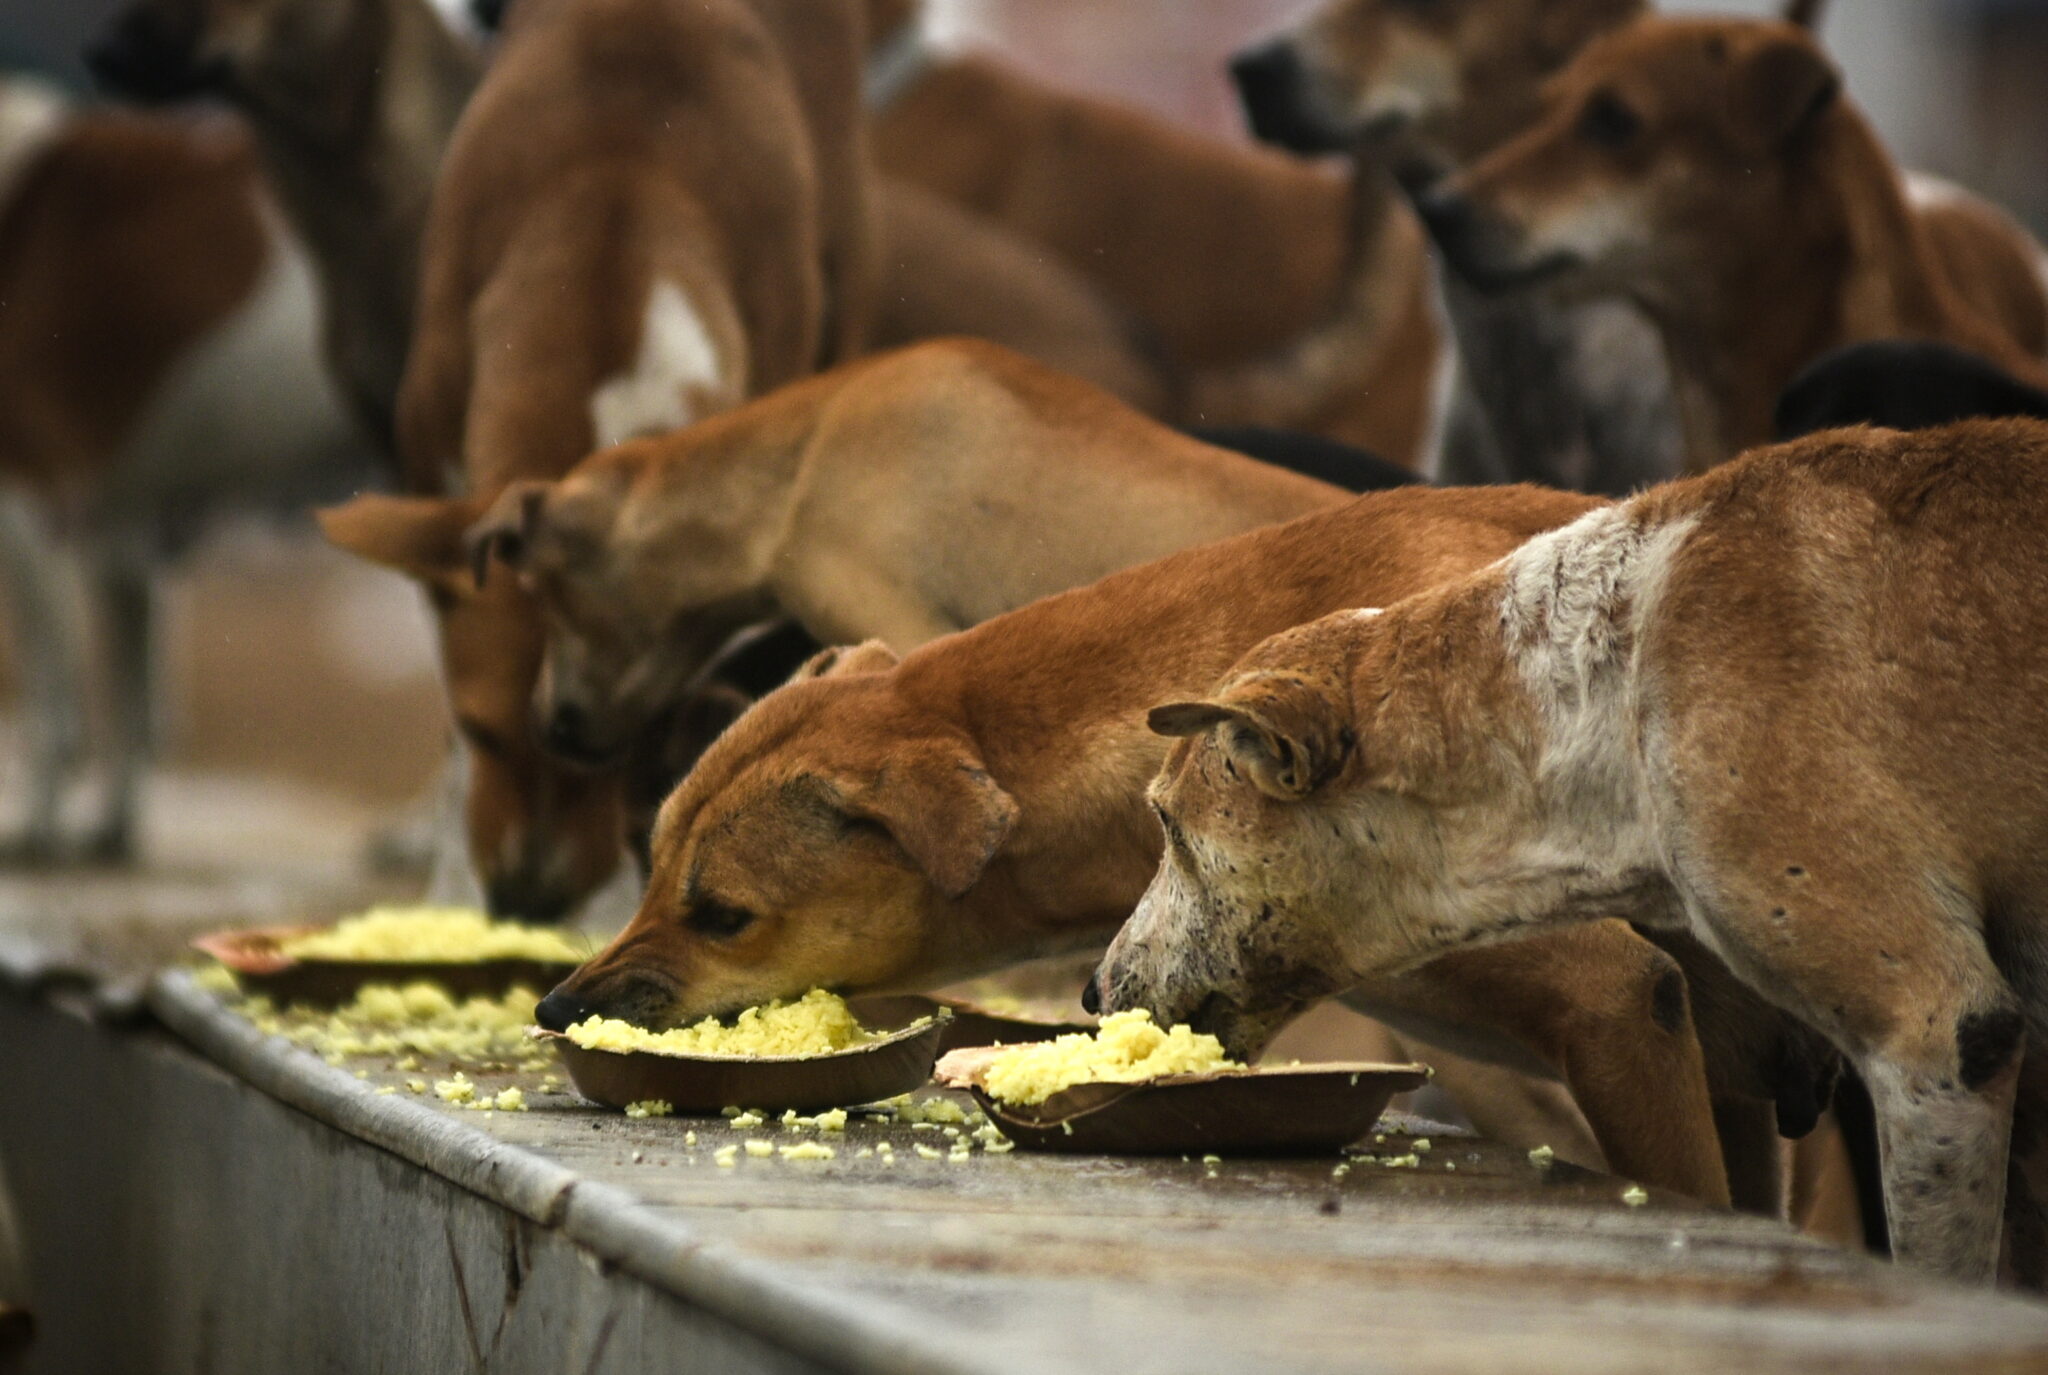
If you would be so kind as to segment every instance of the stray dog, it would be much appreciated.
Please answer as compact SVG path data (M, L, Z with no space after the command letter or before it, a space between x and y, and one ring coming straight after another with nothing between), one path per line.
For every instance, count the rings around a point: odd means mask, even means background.
M134 854L138 789L156 733L153 573L224 514L285 512L357 487L374 469L370 452L321 369L312 273L262 186L245 131L220 117L188 121L70 108L39 84L0 81L0 555L27 714L29 807L24 832L12 848L24 859L126 860ZM59 816L83 759L91 699L85 665L89 636L70 594L73 559L82 560L105 635L109 774L95 820L79 846L64 840Z
M482 72L482 55L467 37L452 30L425 0L133 0L87 55L101 83L122 95L154 102L213 96L231 102L249 121L281 203L316 263L328 360L373 439L395 456L395 406L414 321L421 237L432 187L449 137Z
M2000 1198L2012 1205L2015 1270L2039 1285L2048 1179L2048 1072L2019 1056L2028 1035L2048 1032L2047 758L2032 691L2048 672L2048 560L2040 541L2048 425L2002 420L1911 434L1844 430L1754 454L1540 537L1493 567L1385 610L1348 611L1280 635L1247 655L1210 698L1155 709L1153 728L1181 738L1151 794L1168 841L1157 876L1099 971L1101 1005L1194 1022L1240 1050L1253 1049L1308 996L1574 923L1618 916L1690 931L1759 993L1826 1033L1859 1070L1876 1106L1892 1242L1900 1259L1963 1279L1988 1278L1999 1258Z
M1156 864L1160 834L1141 797L1166 748L1143 728L1142 710L1174 685L1202 681L1262 635L1377 590L1424 589L1482 564L1592 508L1590 499L1526 488L1447 490L1413 487L1382 493L1141 566L932 642L901 660L877 644L820 661L804 679L766 697L712 745L661 812L644 903L625 932L541 1002L538 1019L555 1028L598 1013L661 1028L823 985L859 991L924 986L1099 942L1117 929ZM1613 1167L1722 1204L1729 1199L1700 1052L1679 964L1619 922L1577 928L1548 950L1476 950L1373 987L1366 1012L1421 1040L1566 1081ZM1338 990L1312 971L1294 970L1301 999Z
M1800 374L1779 400L1775 416L1777 438L1788 440L1827 429L1864 424L1902 430L1933 428L1975 418L2026 417L2048 419L2048 389L2026 385L1989 360L1945 344L1921 340L1883 340L1851 345L1824 356Z
M1426 252L1411 223L1383 223L1384 189L1376 179L1350 185L1329 169L1200 135L1132 106L1055 89L999 61L977 55L928 53L895 10L898 27L871 64L889 73L873 96L875 149L880 168L996 221L1078 271L1135 324L1162 366L1170 390L1154 414L1180 424L1249 424L1312 430L1411 463L1425 425L1436 338L1426 294Z
M1592 40L1648 13L1644 0L1476 0L1455 6L1420 7L1387 0L1332 0L1286 33L1242 56L1234 69L1255 130L1269 140L1304 152L1357 150L1366 162L1390 165L1407 188L1417 194L1539 121L1546 82ZM1456 341L1436 429L1423 465L1439 482L1529 481L1618 494L1677 473L1684 463L1681 432L1662 342L1641 310L1628 301L1559 300L1549 292L1486 296L1448 272L1439 281L1444 312ZM2008 216L1954 188L1917 176L1908 183L1914 209L1963 297L2033 352L2042 352L2044 310L2040 248ZM1811 28L1819 5L1788 6L1791 21Z
M549 745L584 763L609 763L685 701L714 654L744 627L787 615L827 645L879 639L901 651L1161 555L1339 503L1347 492L1204 444L1152 422L1083 384L986 343L953 339L877 356L800 383L686 431L596 454L558 482L513 483L468 535L481 577L492 555L508 563L547 626L547 649L534 709ZM436 503L418 502L391 515L431 523L443 519ZM1388 465L1380 485L1407 480Z
M510 13L503 41L448 150L426 231L419 322L399 406L399 440L412 490L490 497L512 480L557 476L594 448L684 425L801 375L850 346L865 325L866 238L858 115L859 13L852 5L743 0L679 7L652 0L523 0ZM623 819L618 779L566 768L540 748L528 707L541 653L540 626L508 579L479 590L467 577L444 578L445 547L460 549L467 520L438 531L377 521L374 507L325 512L322 525L340 546L421 579L437 608L451 705L471 755L466 829L492 910L551 920L604 882L621 856Z
M1841 95L1839 74L1804 29L1782 23L1645 18L1597 39L1553 82L1541 122L1416 202L1442 252L1462 277L1487 292L1542 283L1576 295L1625 297L1656 322L1671 363L1689 467L1699 471L1769 437L1775 400L1806 362L1841 344L1877 337L1925 335L1980 352L2029 381L2048 372L2012 335L1968 305L1867 122Z

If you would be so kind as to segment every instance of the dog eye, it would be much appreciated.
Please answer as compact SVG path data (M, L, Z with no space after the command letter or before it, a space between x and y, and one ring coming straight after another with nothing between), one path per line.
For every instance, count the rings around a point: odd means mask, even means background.
M686 926L700 934L720 939L728 939L742 932L756 920L755 914L743 908L715 900L698 901L686 919Z
M1611 93L1603 92L1593 96L1582 112L1578 128L1580 135L1589 142L1608 149L1620 149L1630 143L1642 129L1641 119L1629 106Z

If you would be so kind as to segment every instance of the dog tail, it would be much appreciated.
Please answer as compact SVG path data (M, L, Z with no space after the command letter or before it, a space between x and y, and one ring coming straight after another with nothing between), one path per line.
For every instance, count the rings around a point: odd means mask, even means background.
M1826 0L1788 0L1784 15L1785 21L1810 30L1816 29L1825 17Z

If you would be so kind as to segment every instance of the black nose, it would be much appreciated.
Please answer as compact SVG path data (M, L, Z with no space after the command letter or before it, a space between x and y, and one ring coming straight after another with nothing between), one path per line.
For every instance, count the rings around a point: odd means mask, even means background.
M1262 141L1300 153L1313 155L1345 151L1347 143L1343 130L1335 127L1316 109L1308 73L1294 46L1283 38L1240 53L1229 66L1253 135Z
M501 27L506 12L510 6L511 0L471 0L471 12L477 23L487 31L495 31Z
M547 721L545 732L545 742L550 750L573 755L582 753L588 749L589 713L581 706L571 702L563 702L555 706Z
M1416 196L1414 203L1416 211L1437 243L1449 252L1464 248L1471 237L1476 218L1472 203L1457 193L1441 189L1429 189Z
M595 1014L594 1010L578 996L561 988L557 988L546 996L537 1004L534 1014L537 1023L545 1029L558 1032L566 1031L568 1027L581 1023Z
M1100 985L1100 969L1098 968L1084 986L1080 998L1084 1010L1091 1016L1099 1016L1101 1006Z

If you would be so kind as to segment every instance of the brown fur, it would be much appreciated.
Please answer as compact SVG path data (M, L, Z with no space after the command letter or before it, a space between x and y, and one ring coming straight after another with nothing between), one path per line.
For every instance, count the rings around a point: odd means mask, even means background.
M767 697L712 746L664 809L656 834L654 871L640 911L623 934L543 1003L543 1018L605 1013L660 1027L823 984L858 989L918 986L1101 940L1117 927L1154 862L1159 834L1138 793L1164 754L1138 714L1173 685L1200 681L1261 633L1327 608L1433 585L1589 508L1589 500L1523 488L1442 492L1420 488L1380 494L1158 561L932 642L900 662L876 646ZM1486 951L1381 989L1384 1005L1478 1037L1565 1078L1616 1166L1710 1199L1727 1199L1691 1020L1659 1023L1658 992L1681 978L1670 959L1616 922L1504 960Z
M400 444L414 490L436 492L447 482L484 499L514 479L556 476L595 447L599 391L633 368L658 283L678 291L716 358L712 374L661 378L648 420L664 429L803 375L856 340L866 324L866 217L856 117L860 14L852 5L739 0L679 8L649 0L522 0L448 151L427 230L419 323L400 405ZM327 518L328 533L344 546L423 578L436 599L451 704L472 750L467 815L471 854L495 906L550 917L596 887L618 862L622 812L616 779L572 772L543 753L531 728L529 704L542 644L529 604L507 583L479 589L438 575L441 531L408 525L401 510L371 500Z
M1768 437L1774 399L1805 363L1838 344L1890 336L1934 337L1983 353L2025 378L2048 376L2017 340L1970 308L1937 255L1933 237L1906 203L1898 175L1860 114L1839 94L1840 76L1804 31L1781 23L1645 18L1597 40L1555 80L1541 122L1485 158L1426 203L1439 240L1462 274L1484 285L1504 286L1548 276L1581 292L1623 295L1639 303L1659 326L1672 360L1691 465L1703 468Z
M1426 420L1429 376L1414 360L1436 353L1434 322L1426 309L1420 241L1398 235L1360 243L1345 181L1327 171L1268 151L1206 138L1130 106L1052 89L995 60L965 55L932 64L875 119L876 156L881 167L1008 226L1098 284L1105 297L1136 321L1185 387L1162 414L1185 423L1247 423L1316 430L1403 461L1412 461Z
M243 130L219 120L197 127L188 122L109 112L77 115L23 173L0 212L0 472L33 486L58 506L85 507L174 366L248 299L271 253L254 159Z
M1103 967L1105 1004L1255 1033L1295 1000L1294 970L1331 984L1396 972L1453 951L1613 915L1688 930L1721 953L1748 986L1826 1033L1857 1065L1877 1102L1892 1236L1901 1259L1965 1278L1987 1278L1998 1257L2000 1196L2007 1198L2015 1274L2041 1284L2045 1099L2029 1058L2006 1192L2007 1143L2025 1033L2048 1030L2048 873L2048 751L2033 688L2048 671L2042 544L2048 425L2012 420L1923 432L1840 431L1754 454L1538 539L1501 564L1376 614L1347 612L1278 636L1245 657L1210 701L1153 713L1156 726L1182 736L1153 791L1177 841Z

